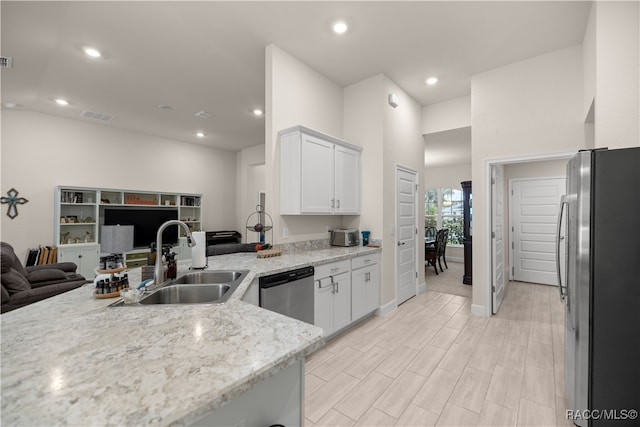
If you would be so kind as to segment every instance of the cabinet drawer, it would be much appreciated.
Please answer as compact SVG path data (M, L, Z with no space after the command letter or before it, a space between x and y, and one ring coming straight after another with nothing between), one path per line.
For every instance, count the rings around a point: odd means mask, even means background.
M379 257L378 253L369 254L355 257L351 261L351 269L355 269L378 263Z
M315 280L325 278L331 276L335 276L342 273L349 272L351 267L350 261L348 260L341 261L322 265L315 266Z

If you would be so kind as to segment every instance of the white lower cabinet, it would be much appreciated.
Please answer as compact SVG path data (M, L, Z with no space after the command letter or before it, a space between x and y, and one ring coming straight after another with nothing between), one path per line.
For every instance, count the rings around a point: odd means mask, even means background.
M355 321L375 311L379 306L379 298L380 288L378 258L378 254L372 254L368 255L355 257L351 260L352 265L351 288L352 292L351 299L351 305L352 321Z
M74 262L77 266L77 272L89 280L93 280L95 276L95 269L98 267L100 246L97 244L77 244L68 246L62 245L58 246L58 262Z
M326 336L329 336L347 326L351 323L351 285L350 262L347 260L319 266L315 268L314 285L314 324L323 328Z

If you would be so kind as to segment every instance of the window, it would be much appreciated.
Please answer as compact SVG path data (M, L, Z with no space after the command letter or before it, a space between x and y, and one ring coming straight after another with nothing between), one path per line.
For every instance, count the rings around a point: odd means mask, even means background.
M425 191L425 227L435 227L438 229L445 228L449 229L449 233L448 244L463 244L463 194L460 189L444 188L432 188Z

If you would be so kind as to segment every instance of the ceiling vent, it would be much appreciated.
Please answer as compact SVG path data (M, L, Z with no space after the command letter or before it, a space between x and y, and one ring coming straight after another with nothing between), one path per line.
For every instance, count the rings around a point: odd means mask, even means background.
M0 68L12 68L12 57L0 56Z
M202 111L195 113L195 116L205 119L207 119L211 118L214 114L214 113L206 111L202 110L204 111Z
M110 122L112 119L114 117L106 114L88 111L87 110L83 110L81 114L81 117L87 118L104 122Z

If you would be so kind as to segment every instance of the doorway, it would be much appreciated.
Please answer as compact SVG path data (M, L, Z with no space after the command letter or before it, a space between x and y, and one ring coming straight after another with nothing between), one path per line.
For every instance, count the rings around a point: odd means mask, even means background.
M565 176L566 163L576 152L572 151L522 156L516 156L508 158L492 159L484 159L483 164L483 182L480 196L484 203L482 211L484 215L482 223L483 229L478 231L477 235L481 254L478 260L474 260L475 268L480 270L478 287L474 285L474 301L471 308L472 314L480 316L490 316L493 312L493 302L494 294L493 283L494 263L491 256L493 243L491 236L492 226L491 208L494 202L490 188L492 176L492 167L500 165L504 166L504 182L514 178L529 178L534 179L544 176ZM504 235L503 253L509 257L504 266L510 265L512 260L510 252L510 227L505 227L507 229ZM504 225L509 224L510 211L505 209ZM509 295L509 283L505 283L505 296ZM505 188L506 194L510 195L509 189ZM505 280L510 274L510 270L508 274L504 274ZM509 201L504 200L506 207Z
M396 170L396 282L396 302L398 306L416 294L417 266L416 268L417 238L416 208L417 172L398 166Z

